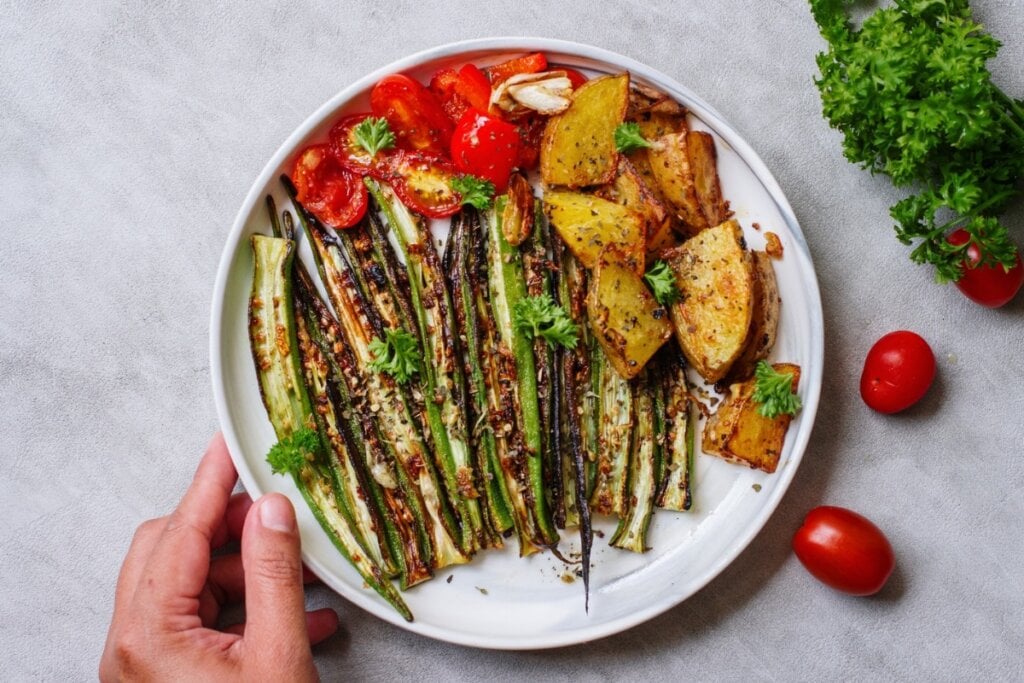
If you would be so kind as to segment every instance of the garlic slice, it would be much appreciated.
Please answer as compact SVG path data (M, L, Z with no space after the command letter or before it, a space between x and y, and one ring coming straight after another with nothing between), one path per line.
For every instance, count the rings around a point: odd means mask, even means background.
M560 113L569 107L572 84L565 71L550 71L546 72L514 75L499 85L492 93L491 104L507 112L513 112L529 109L545 115L552 115Z

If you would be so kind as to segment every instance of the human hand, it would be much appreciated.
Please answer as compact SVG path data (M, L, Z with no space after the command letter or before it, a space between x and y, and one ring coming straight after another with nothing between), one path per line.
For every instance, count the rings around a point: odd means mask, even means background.
M339 625L336 613L328 608L305 613L299 537L293 507L285 496L269 493L253 504L246 494L230 496L237 477L221 434L215 435L184 498L172 515L143 523L137 530L119 574L111 625L100 665L100 680L232 680L236 678L297 681L319 679L309 647L333 634ZM222 631L214 629L222 606L245 600L247 621ZM211 559L211 551L233 539L241 539L241 553L222 555Z

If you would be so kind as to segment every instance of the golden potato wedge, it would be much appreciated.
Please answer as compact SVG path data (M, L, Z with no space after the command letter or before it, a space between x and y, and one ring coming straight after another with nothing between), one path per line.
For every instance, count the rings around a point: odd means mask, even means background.
M587 311L591 328L616 372L625 379L631 379L639 373L654 354L672 334L667 312L656 300L640 276L632 270L621 265L622 256L605 252L593 272L587 296Z
M646 260L648 264L656 260L662 251L675 245L677 241L671 226L672 216L664 204L646 184L634 166L625 158L620 158L616 176L612 183L599 189L596 194L601 197L620 204L637 212L644 221Z
M660 187L662 195L675 210L679 218L691 235L708 228L709 224L701 208L697 194L694 174L691 165L685 132L667 134L652 140L653 147L645 150L655 183Z
M586 268L595 268L602 252L611 246L623 260L621 264L642 276L644 270L644 257L645 245L644 222L640 215L632 209L597 196L577 192L548 190L543 197L544 207L550 223L567 246Z
M756 382L753 377L744 382L731 385L728 395L705 425L702 441L702 448L705 453L712 454L727 460L772 473L777 469L785 438L792 416L784 414L774 418L767 418L758 413L758 405L752 398ZM793 389L797 388L800 376L800 366L780 363L772 365L775 371L794 374Z
M670 312L680 346L689 362L706 381L714 383L723 378L744 348L749 335L754 305L754 281L752 258L746 247L741 228L736 221L730 220L700 233L680 246L664 252L663 257L673 270L680 293L680 300L671 306Z
M754 305L749 336L743 351L733 364L728 374L728 381L733 382L745 380L752 375L758 362L768 356L775 343L780 315L781 302L774 270L771 260L767 253L753 250L752 255L754 275Z
M717 157L714 139L711 134L701 131L689 131L686 135L687 148L695 186L696 195L704 218L710 226L718 225L728 218L728 209L722 195L717 168Z
M564 112L549 119L543 133L540 150L540 169L543 183L574 188L607 183L613 179L619 155L614 144L614 130L624 120L629 94L629 74L625 73L600 77L587 81L573 93L571 104Z

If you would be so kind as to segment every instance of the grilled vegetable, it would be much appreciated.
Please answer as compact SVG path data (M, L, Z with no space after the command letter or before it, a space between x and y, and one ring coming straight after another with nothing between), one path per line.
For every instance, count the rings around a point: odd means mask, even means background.
M345 515L329 467L325 462L325 446L315 428L316 424L311 403L301 373L291 288L291 272L294 255L294 241L257 235L252 238L254 258L254 279L249 304L249 335L264 404L279 441L285 444L277 452L276 470L290 473L312 512L339 552L353 565L365 582L411 622L413 617L403 600L365 550Z
M470 553L487 545L478 491L478 475L474 472L464 411L461 402L465 384L461 365L456 358L452 305L436 250L430 243L429 232L386 185L367 179L366 183L377 205L382 209L387 221L403 252L420 342L424 351L422 374L426 413L439 471L443 473L450 504L461 520L461 546L464 552Z
M661 251L675 245L677 241L677 235L672 229L673 215L654 191L648 186L635 167L628 159L622 157L619 162L615 178L612 183L597 190L597 196L619 204L637 213L642 219L645 244L646 262L648 266L657 259Z
M598 454L596 464L596 479L589 503L595 513L608 515L622 515L626 509L625 501L630 450L635 422L635 411L632 386L618 374L601 349L596 347L591 361L594 365L594 372L598 373Z
M715 226L728 218L729 213L727 205L723 198L717 171L717 157L714 140L711 134L701 131L691 131L686 133L686 142L689 161L694 181L694 188L703 216L708 226Z
M553 260L558 267L558 292L560 304L580 326L582 341L574 349L560 349L556 369L560 394L557 417L560 425L561 497L555 508L556 521L561 521L562 528L578 526L580 531L582 575L585 591L585 607L589 609L589 580L590 560L593 536L587 499L587 467L589 463L584 440L586 431L584 421L589 425L596 424L592 409L587 408L593 401L590 395L590 339L583 321L585 310L585 272L561 241L552 239Z
M487 519L491 529L489 541L493 547L502 547L501 535L514 527L506 481L500 464L497 440L489 421L489 397L492 393L487 381L493 338L485 263L485 242L476 212L464 212L457 215L453 223L446 256L449 262L445 269L453 297L458 341L468 387L467 415L468 423L473 426L470 436L485 494ZM493 395L497 404L498 390L494 389Z
M652 356L673 333L666 310L657 301L640 276L631 270L620 265L621 258L616 258L613 252L606 252L593 271L587 301L587 310L592 331L619 375L626 379L631 379L639 374ZM603 261L610 253L612 257L610 261Z
M739 224L732 220L704 231L681 246L666 252L663 256L675 273L681 299L669 309L679 344L688 361L707 382L716 382L723 378L746 345L754 307L754 279L752 258L746 247Z
M428 537L424 551L434 569L469 561L456 542L457 528L438 478L433 459L427 448L420 430L415 410L408 397L389 376L370 370L374 357L369 347L372 340L383 335L379 306L372 308L341 251L339 244L318 222L309 220L309 216L300 210L299 215L314 252L326 290L336 313L347 344L351 349L362 379L360 390L366 393L370 409L375 411L380 433L392 454L414 487L415 501L422 512Z
M658 439L661 423L655 412L656 399L655 394L660 394L661 388L651 372L646 372L641 377L641 384L635 395L636 424L633 444L630 450L627 491L619 524L610 541L611 546L635 552L647 551L646 537L655 503L656 490L661 479L662 455Z
M758 362L767 357L775 343L780 315L781 304L772 260L764 251L751 251L753 270L753 306L747 342L742 352L732 365L728 374L728 380L732 382L741 381L751 376Z
M692 480L696 443L696 430L699 412L695 401L691 398L682 357L675 344L670 342L658 355L658 367L662 389L660 396L663 404L656 408L662 417L663 431L663 473L656 498L656 504L662 508L678 511L690 510L692 502Z
M488 279L491 308L495 330L493 353L499 370L491 376L492 387L508 383L508 405L512 410L505 423L493 424L500 439L516 432L522 436L521 448L511 447L502 461L515 516L521 554L529 554L557 542L558 537L550 517L543 486L541 417L538 397L536 368L531 340L515 332L512 321L512 309L527 293L521 255L504 237L501 223L506 197L497 198L494 208L486 214Z
M782 413L771 419L761 414L761 404L754 400L757 381L753 378L742 383L731 385L727 396L714 415L709 418L705 426L702 445L704 452L771 473L777 469L786 433L792 418L789 413ZM774 371L792 375L792 390L796 390L800 375L800 366L779 363L772 366Z
M296 287L311 336L329 362L336 385L339 412L348 424L347 434L351 434L354 450L361 455L363 468L369 476L365 477L365 487L381 516L391 558L400 574L403 589L431 578L429 551L423 510L418 501L414 486L396 461L389 443L380 435L378 423L363 389L363 379L355 364L355 359L344 338L340 325L321 298L305 269L299 264L297 270Z
M549 119L542 139L540 168L543 181L549 185L562 185L574 188L610 182L614 176L618 155L615 147L614 134L616 128L623 120L628 102L629 75L624 73L599 77L588 81L574 91L570 105L564 112Z

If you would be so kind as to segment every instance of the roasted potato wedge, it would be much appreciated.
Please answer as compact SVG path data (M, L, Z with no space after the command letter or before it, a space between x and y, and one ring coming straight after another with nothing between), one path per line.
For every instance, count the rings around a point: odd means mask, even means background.
M573 93L571 104L564 112L549 119L545 127L541 143L540 171L543 183L574 188L608 183L613 179L619 155L614 144L614 130L624 120L629 96L629 74L625 73L600 77L587 81Z
M620 204L637 212L644 221L646 260L648 264L656 260L662 251L675 245L677 240L671 226L672 216L664 204L646 184L634 166L625 158L620 158L616 176L612 183L599 189L596 194L601 197Z
M611 247L622 260L621 265L632 270L639 275L643 275L645 243L644 221L636 211L617 203L592 195L577 192L548 190L543 196L545 211L551 224L569 249L586 268L595 268L604 249Z
M728 209L722 195L717 168L717 157L714 139L711 134L701 131L689 131L686 135L687 150L693 175L696 194L704 218L711 227L719 224L728 218Z
M758 405L752 398L756 382L753 377L744 382L731 385L727 396L705 425L702 442L703 452L773 474L777 469L785 438L792 416L784 414L774 418L767 418L758 413ZM797 388L800 377L800 366L780 363L772 365L775 371L794 374L793 389Z
M639 373L654 354L672 334L667 311L659 305L642 279L636 272L621 265L622 257L608 250L602 256L593 272L587 296L587 311L591 327L611 364L622 378L631 379Z
M663 257L673 270L681 297L670 309L678 341L688 361L705 380L713 383L721 380L744 349L749 335L754 305L754 279L752 257L746 247L741 228L736 221L730 220L700 233L680 246L664 252Z
M733 382L745 380L752 375L758 362L768 356L775 343L779 321L781 303L772 260L765 252L753 251L754 291L751 327L748 339L743 351L733 364L728 374L728 381Z
M662 194L675 211L689 234L694 235L710 226L702 211L697 194L694 174L691 166L685 132L667 134L652 140L653 147L646 150L653 178L660 188Z

